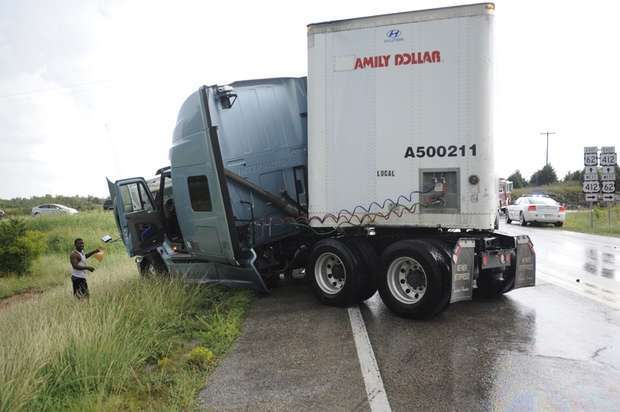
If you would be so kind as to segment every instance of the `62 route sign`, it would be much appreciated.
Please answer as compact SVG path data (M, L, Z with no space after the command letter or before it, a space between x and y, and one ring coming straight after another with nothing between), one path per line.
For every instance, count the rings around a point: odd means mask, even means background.
M584 165L587 166L598 166L598 153L584 153Z
M603 181L602 184L602 192L605 193L615 193L615 181ZM584 187L584 192L585 190L585 185Z
M583 192L586 193L597 193L601 191L601 186L599 181L584 181L583 184Z

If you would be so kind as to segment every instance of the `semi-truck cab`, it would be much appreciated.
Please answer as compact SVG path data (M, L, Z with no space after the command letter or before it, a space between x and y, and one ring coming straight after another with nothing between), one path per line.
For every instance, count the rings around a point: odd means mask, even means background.
M437 314L453 302L497 295L535 283L535 252L528 236L513 237L494 232L498 201L491 124L492 4L488 3L314 24L308 27L309 78L279 78L243 81L202 87L187 98L180 108L169 154L170 166L159 170L154 183L138 177L108 183L120 232L130 256L135 256L142 274L166 273L191 281L250 287L266 293L281 276L305 275L317 299L329 305L346 306L364 301L378 292L389 309L402 316L419 319Z

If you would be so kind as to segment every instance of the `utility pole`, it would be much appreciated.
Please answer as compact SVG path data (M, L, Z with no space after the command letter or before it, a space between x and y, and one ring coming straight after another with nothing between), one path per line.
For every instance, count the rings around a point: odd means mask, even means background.
M545 165L547 165L549 164L548 159L548 153L549 139L549 135L552 134L556 134L555 132L551 132L547 131L545 132L541 132L540 135L546 135L546 160Z

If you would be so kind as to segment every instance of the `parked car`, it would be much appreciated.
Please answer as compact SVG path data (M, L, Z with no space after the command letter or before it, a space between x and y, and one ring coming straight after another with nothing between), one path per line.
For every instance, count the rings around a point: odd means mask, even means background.
M62 205L56 204L43 204L32 208L32 216L36 216L48 214L67 214L71 215L79 213L76 209Z
M556 226L562 226L564 222L566 213L565 207L549 197L545 196L522 196L515 201L515 203L507 207L507 218L506 222L509 224L513 221L519 221L522 226L526 226L529 223L552 223Z
M111 199L112 198L108 198L104 200L103 206L102 206L104 211L111 210L113 210L114 209L113 202Z

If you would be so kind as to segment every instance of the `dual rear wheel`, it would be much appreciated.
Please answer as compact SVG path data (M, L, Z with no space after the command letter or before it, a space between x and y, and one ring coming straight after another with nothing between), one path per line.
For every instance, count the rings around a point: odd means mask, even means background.
M443 310L449 304L450 290L450 267L448 250L437 242L427 241L405 240L396 242L385 249L380 258L372 246L365 238L340 240L336 239L328 239L320 241L315 245L309 257L306 272L316 297L324 303L337 306L350 306L361 302L372 296L378 289L384 303L394 312L401 316L418 319L431 316Z
M349 239L345 241L337 239L325 239L316 243L310 254L306 269L306 275L310 280L315 295L321 302L336 306L350 306L361 302L371 297L376 292L375 275L377 256L372 246L363 239Z

